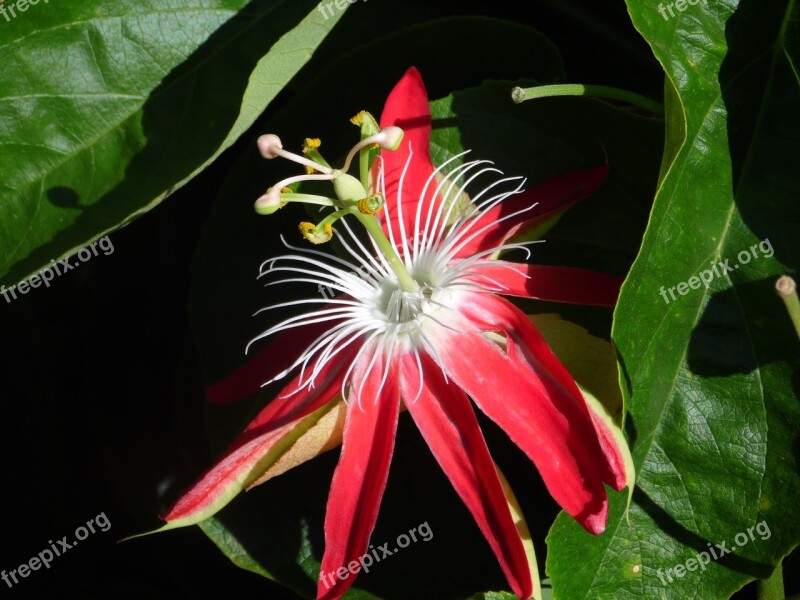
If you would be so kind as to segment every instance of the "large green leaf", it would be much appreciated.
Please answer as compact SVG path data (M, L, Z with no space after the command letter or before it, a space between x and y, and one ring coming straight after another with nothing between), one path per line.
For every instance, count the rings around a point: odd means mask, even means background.
M169 3L90 0L78 3L39 3L0 27L0 46L5 64L0 74L0 195L0 283L16 283L54 259L62 257L150 208L200 171L243 133L307 60L343 12L324 18L311 0L249 3L245 0L174 0Z
M798 370L797 339L773 287L776 276L799 265L797 191L800 187L800 112L798 6L791 0L757 5L753 0L683 4L683 13L671 2L674 17L662 17L652 3L628 0L631 16L667 72L667 140L662 179L641 251L623 289L615 317L613 338L618 348L624 394L629 411L628 432L639 477L629 522L624 515L624 500L613 497L607 532L595 538L585 533L568 517L560 515L549 536L548 570L557 598L726 598L752 578L764 578L800 540L800 479L796 468L800 414L796 393ZM722 556L717 543L732 551ZM718 264L727 260L731 271Z

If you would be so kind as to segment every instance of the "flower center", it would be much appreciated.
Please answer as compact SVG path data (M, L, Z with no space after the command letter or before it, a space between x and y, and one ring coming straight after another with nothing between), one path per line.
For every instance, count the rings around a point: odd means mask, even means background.
M383 287L378 301L378 309L382 316L389 322L395 324L402 324L417 320L418 315L424 310L424 305L426 298L421 289L411 292L405 291L398 287L396 283L388 282Z

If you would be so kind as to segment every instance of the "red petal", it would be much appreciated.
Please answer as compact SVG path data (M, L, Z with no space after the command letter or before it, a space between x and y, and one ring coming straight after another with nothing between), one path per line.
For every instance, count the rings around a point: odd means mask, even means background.
M554 354L544 339L526 315L505 299L495 296L472 294L463 312L477 327L484 331L502 332L506 337L509 355L527 362L535 372L547 374L559 384L575 401L578 407L592 422L596 435L585 438L585 445L588 449L588 459L594 463L604 482L617 489L620 481L626 481L625 466L620 459L621 455L616 447L612 450L609 444L616 445L615 440L604 427L598 433L598 420L584 398L573 378Z
M351 394L340 459L334 474L327 505L325 521L325 550L321 566L317 597L321 600L332 600L340 597L352 584L361 565L348 572L348 565L366 553L372 531L376 522L380 503L386 484L396 433L400 404L397 378L392 367L383 383L385 360L381 355L370 368L368 356L361 355L353 374L353 390ZM338 577L339 569L344 569L343 577Z
M487 261L470 269L470 276L476 282L482 284L498 284L497 291L502 294L527 297L548 301L614 307L624 278L615 275L573 267L538 265L500 261Z
M429 151L431 128L431 116L427 93L419 71L412 66L404 75L388 96L380 121L381 128L393 125L404 129L404 136L398 150L381 152L384 171L386 194L386 208L378 215L386 232L385 215L390 213L394 238L398 244L407 236L401 229L398 208L398 190L401 177L411 150L414 154L403 179L402 214L405 229L410 232L413 228L417 205L426 182L434 170ZM379 166L381 162L375 161L375 167Z
M402 363L401 393L409 411L434 455L456 490L472 514L495 554L512 590L522 600L529 598L534 591L527 557L492 460L471 405L463 391L453 384L445 381L440 368L426 355L421 356L424 384L417 399L417 394L420 389L419 368L413 355L407 353Z
M316 380L316 387L311 390L304 390L291 396L283 396L295 391L299 382L299 376L292 381L275 400L268 404L237 438L216 465L211 469L161 518L169 522L181 521L173 526L184 526L198 522L215 513L259 476L270 465L258 465L275 445L303 419L333 399L340 392L342 381L352 353L340 361L325 366Z
M597 411L605 410L602 405L593 407L589 405L592 418L601 448L608 464L607 474L604 478L607 483L616 490L620 491L627 486L632 486L634 482L634 470L631 455L621 430L607 413L602 414Z
M491 209L483 212L472 227L472 232L488 225L486 230L459 250L457 257L471 256L483 250L489 250L502 244L514 236L525 232L554 216L594 193L601 185L608 175L609 168L604 166L588 170L571 172L551 177L539 185L520 194L510 197ZM529 207L538 202L535 208L502 221L502 218Z
M264 382L268 381L292 365L298 356L320 335L332 327L331 321L311 324L278 333L267 345L256 353L247 363L225 378L209 386L205 392L209 401L216 404L229 404L258 392Z
M553 498L587 530L596 534L604 531L607 515L607 497L596 462L603 460L592 421L576 385L564 386L562 379L543 369L535 370L516 350L505 353L465 318L453 313L445 324L453 328L438 327L431 339L449 376L470 395L483 412L499 425L536 465ZM482 311L491 315L496 308L490 295L465 293L463 305L458 308L470 318L469 311L477 303ZM491 329L504 329L502 324ZM528 320L520 311L521 319Z

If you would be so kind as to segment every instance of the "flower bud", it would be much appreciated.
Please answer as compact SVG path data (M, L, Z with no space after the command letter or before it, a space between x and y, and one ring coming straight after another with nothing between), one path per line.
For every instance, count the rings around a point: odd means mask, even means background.
M257 199L254 206L256 212L261 215L271 215L285 205L285 202L281 200L278 189L272 188Z
M278 154L274 152L283 148L280 138L273 134L266 134L258 137L257 144L260 152L263 157L268 159L277 158Z
M334 188L338 198L344 202L351 201L356 202L368 195L361 183L357 178L345 173L340 175L333 180Z
M404 132L401 128L394 126L389 126L382 129L380 133L375 136L375 141L383 150L396 150L399 146L404 136Z

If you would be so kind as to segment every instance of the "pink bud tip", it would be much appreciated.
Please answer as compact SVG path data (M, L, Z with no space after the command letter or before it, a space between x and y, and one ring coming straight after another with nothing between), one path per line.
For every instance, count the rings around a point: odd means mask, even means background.
M258 214L267 215L271 214L278 210L283 204L279 195L280 191L272 187L269 191L257 199L254 206L255 210Z
M387 126L381 130L377 137L376 143L378 143L381 148L387 150L396 150L402 140L405 132L400 128L396 126Z
M280 138L273 134L266 134L258 137L257 144L260 152L264 158L271 159L278 156L275 151L283 148Z

